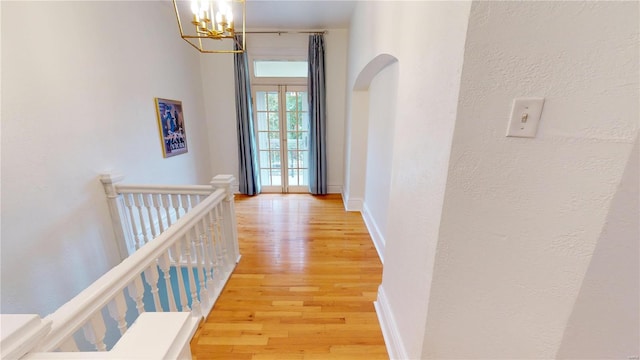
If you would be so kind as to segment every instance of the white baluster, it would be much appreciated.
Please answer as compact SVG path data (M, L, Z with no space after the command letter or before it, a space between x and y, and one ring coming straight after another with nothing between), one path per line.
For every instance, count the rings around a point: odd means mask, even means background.
M180 200L179 195L175 194L171 194L171 202L173 206L176 215L176 219L180 219L181 215L179 210L180 206Z
M170 269L170 261L169 254L170 253L166 252L158 259L158 263L164 275L164 278L167 291L167 295L169 303L169 308L171 312L177 311L171 282Z
M61 344L59 348L60 351L65 352L79 352L77 345L73 336L71 336L65 340Z
M153 194L152 196L152 200L153 204L156 209L157 216L160 230L160 233L163 233L165 230L164 221L163 223L161 212L162 204L161 195L159 194Z
M164 208L166 214L167 220L167 228L171 226L172 225L172 221L170 211L170 202L169 195L163 194L160 195L160 196L163 208Z
M180 197L181 208L183 209L183 214L186 214L193 206L194 205L190 204L190 199L188 195L182 194Z
M159 279L159 275L157 266L155 262L153 262L150 267L145 270L144 273L146 282L151 286L151 292L153 296L156 312L163 312L158 292L159 292L157 285Z
M153 207L152 194L143 194L143 202L145 207L147 211L147 213L149 225L153 239L157 237L158 233L155 226L151 208Z
M104 339L106 332L106 327L101 312L97 311L89 320L83 327L83 331L86 339L95 346L98 351L106 351L106 346L104 343Z
M143 215L142 207L144 204L142 200L141 202L141 194L133 194L133 198L135 206L136 206L141 229L143 235L142 239L143 241L143 245L147 243L151 240L148 233L147 226L146 222Z
M135 220L132 207L133 207L132 194L123 194L123 198L129 214L133 232L132 236L135 240L135 249L137 250L140 248L141 244L139 234Z
M192 195L189 196L190 203L191 205L191 209L196 206L200 203L200 197L201 196L192 194Z
M182 307L182 311L186 312L190 311L188 304L186 293L185 285L187 281L182 270L182 262L181 245L181 241L176 241L173 248L174 256L176 263L176 269L179 274L178 283L179 290L180 300Z
M185 247L185 253L187 262L187 266L188 276L189 281L192 304L191 308L195 316L201 316L201 312L200 303L198 299L196 285L194 277L193 266L193 262L191 254L192 252L192 245L189 239L189 231L183 239Z
M201 224L203 231L204 242L203 243L203 249L205 265L207 282L207 288L214 290L215 285L213 281L213 269L212 252L211 248L213 243L213 236L210 230L210 212L203 217Z
M206 279L206 271L204 267L204 262L205 262L202 249L203 243L204 232L201 231L200 222L197 222L193 229L194 237L194 242L196 262L200 288L200 301L201 305L204 309L208 309L209 300L209 296L205 281Z
M225 274L231 271L233 267L232 263L229 256L227 238L225 233L224 218L222 214L221 204L215 207L216 220L219 237L219 243L221 250L222 261L222 265L224 269Z
M144 286L141 277L136 277L133 282L129 284L127 288L128 290L129 296L133 299L136 304L136 308L138 312L138 314L142 314L145 310L143 301L144 291Z
M108 305L108 310L110 315L118 324L118 328L122 336L125 333L127 329L126 317L127 307L126 301L123 293L121 291Z
M220 229L219 218L215 207L213 213L213 221L211 225L211 229L213 237L214 264L215 270L215 277L217 285L217 289L222 292L223 282L223 271L224 263L223 259L222 242Z

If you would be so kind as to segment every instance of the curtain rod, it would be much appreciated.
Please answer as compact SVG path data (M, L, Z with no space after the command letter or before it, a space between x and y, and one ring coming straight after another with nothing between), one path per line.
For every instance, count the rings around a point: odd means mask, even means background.
M245 31L246 34L279 34L277 35L286 34L326 34L328 30L314 31L293 31L286 30L282 31Z

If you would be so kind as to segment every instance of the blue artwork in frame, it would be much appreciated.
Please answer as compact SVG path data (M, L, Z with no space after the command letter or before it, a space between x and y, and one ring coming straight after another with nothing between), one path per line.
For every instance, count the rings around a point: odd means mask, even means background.
M163 155L165 158L185 153L188 151L185 125L183 113L182 102L168 99L155 98L157 119L162 143Z

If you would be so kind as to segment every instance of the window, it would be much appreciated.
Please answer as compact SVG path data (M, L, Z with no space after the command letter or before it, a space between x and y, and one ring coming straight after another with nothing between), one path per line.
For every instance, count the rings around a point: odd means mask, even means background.
M270 60L255 60L253 66L255 78L307 78L308 72L308 65L307 61Z

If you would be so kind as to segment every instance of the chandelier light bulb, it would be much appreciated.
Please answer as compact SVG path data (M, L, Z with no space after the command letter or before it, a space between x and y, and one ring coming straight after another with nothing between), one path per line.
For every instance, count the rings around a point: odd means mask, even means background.
M203 0L202 2L201 0L200 9L201 13L205 14L205 16L206 16L209 9L209 1L205 0Z
M199 10L197 2L197 0L192 0L191 3L191 10L194 16L194 22L198 23L199 21Z
M233 10L237 3L242 4L240 17L243 24L245 17L245 0L172 0L177 19L181 37L196 49L203 53L240 53L244 52L244 36L241 45L237 40L233 40L236 35ZM189 17L188 13L192 13L190 28L188 32L184 31L180 14L180 8L185 11L184 16ZM230 43L235 47L232 49L221 49L215 48L219 45L210 46L209 40L222 41L223 45ZM242 23L242 35L245 31L244 26ZM235 49L236 43L240 48Z

